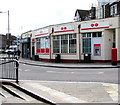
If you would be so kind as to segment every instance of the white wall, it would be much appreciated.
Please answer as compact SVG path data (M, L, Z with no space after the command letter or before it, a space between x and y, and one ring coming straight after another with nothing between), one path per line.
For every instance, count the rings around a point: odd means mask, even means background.
M111 56L112 42L113 30L104 30L103 37L102 51L103 60L111 60Z
M120 28L116 28L115 32L116 30L116 43L117 53L117 57L119 61L120 59Z

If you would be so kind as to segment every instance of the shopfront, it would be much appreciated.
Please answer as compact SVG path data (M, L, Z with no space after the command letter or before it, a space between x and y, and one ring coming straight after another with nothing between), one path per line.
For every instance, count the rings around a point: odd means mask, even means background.
M43 28L38 29L33 31L32 41L33 39L34 41L35 51L35 55L39 55L39 60L47 61L51 61L54 62L56 58L55 59L56 54L59 54L61 58L61 62L79 62L79 60L77 52L78 43L77 42L78 34L75 33L77 33L75 28L75 24L65 23L66 24L55 25ZM33 46L33 43L32 44Z
M20 43L21 43L20 47L21 45L21 54L23 58L29 58L30 60L31 56L30 57L31 49L31 43L32 31L30 31L32 30L28 31L24 33L22 33Z
M118 18L109 18L107 19L102 19L91 21L82 22L81 25L81 30L80 28L81 36L81 57L83 61L84 59L84 54L90 54L91 56L91 61L96 62L100 61L101 62L107 61L111 61L111 49L116 47L118 50L119 48L117 48L117 41L118 39L115 37L118 36L118 35L115 30L116 30L117 26L118 27L116 23L118 22ZM119 54L118 55L119 57Z
M50 39L49 32L49 28L43 28L35 30L33 32L33 39L31 40L34 40L34 43L32 43L32 47L33 46L35 51L35 55L39 55L39 60L48 60L49 59L50 47Z
M74 24L60 24L62 25L58 25L54 27L54 31L52 35L52 48L53 46L52 50L53 48L52 53L52 59L55 60L55 55L58 54L61 56L61 61L64 62L79 62L79 60L77 54L77 36Z
M23 38L25 39L21 39L22 49L22 57L25 58L30 58L30 38Z

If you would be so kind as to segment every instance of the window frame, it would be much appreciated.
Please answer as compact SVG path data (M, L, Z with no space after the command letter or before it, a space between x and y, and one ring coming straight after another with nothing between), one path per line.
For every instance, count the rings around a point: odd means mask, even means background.
M50 49L50 40L43 36L43 37L36 38L36 50L39 50L44 49L44 52L43 53L40 51L39 53L43 54L48 54L50 52L47 52L47 49ZM38 45L38 43L39 43L39 44ZM43 46L42 47L42 45L43 45ZM39 47L38 48L38 46L39 46Z
M75 33L73 34L67 34L57 35L53 36L53 52L54 53L68 54L71 54L74 53L72 54L76 53L77 49L77 40L76 36L78 34ZM54 42L55 38L54 37L58 37L56 36L60 37L58 38L59 42L59 52L55 52L54 49L55 49L54 46ZM70 43L71 39L72 39L76 40L75 43L75 45L74 52L71 52L70 50L71 48ZM65 49L61 47L65 46L63 44L62 46L62 41L64 41L65 39L67 42L67 43L66 47L67 45L66 52L62 52L62 49ZM71 38L69 37L72 36ZM66 39L67 39L68 40L66 40Z
M117 8L117 4L115 4L111 6L110 9L110 16L116 16L117 14L118 9Z
M84 33L82 34L82 52L83 52L83 54L91 54L91 38L92 38L92 33ZM84 34L84 37L83 37L83 34ZM87 44L86 44L86 41L87 41ZM89 42L90 44L88 44ZM85 36L86 35L86 37ZM90 40L90 41L89 41ZM87 44L88 44L88 45Z

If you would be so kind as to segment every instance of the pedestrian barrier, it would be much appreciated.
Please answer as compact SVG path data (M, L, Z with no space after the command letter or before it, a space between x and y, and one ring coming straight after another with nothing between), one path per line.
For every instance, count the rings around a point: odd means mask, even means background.
M19 63L17 59L17 57L0 57L0 75L1 73L0 77L1 79L5 79L16 80L16 83L18 83L18 71Z

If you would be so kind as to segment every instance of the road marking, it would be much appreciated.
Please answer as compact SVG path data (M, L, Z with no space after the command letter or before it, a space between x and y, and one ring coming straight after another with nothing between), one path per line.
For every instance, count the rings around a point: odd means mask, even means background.
M32 71L29 69L24 69L26 70L20 69L18 70L21 71Z
M22 71L22 69L19 69L19 71Z
M45 71L49 73L55 72L53 71Z
M21 71L32 71L28 69L25 70L21 69L20 69L18 70Z
M98 74L103 74L105 72L98 72Z
M69 74L79 73L77 72L65 72L53 71L47 71L45 72L52 73L71 73Z
M71 74L86 74L84 75L88 74L86 75L91 74L89 75L94 74L103 74L105 72L73 72L67 71L69 72L64 72L60 71L62 72L58 71L45 71L48 73L62 73L66 74L64 73Z
M32 71L27 69L25 70L23 71Z
M115 84L103 83L103 85L105 88L105 89L109 95L112 99L113 101L118 102L118 92L119 94L118 89L118 84Z

